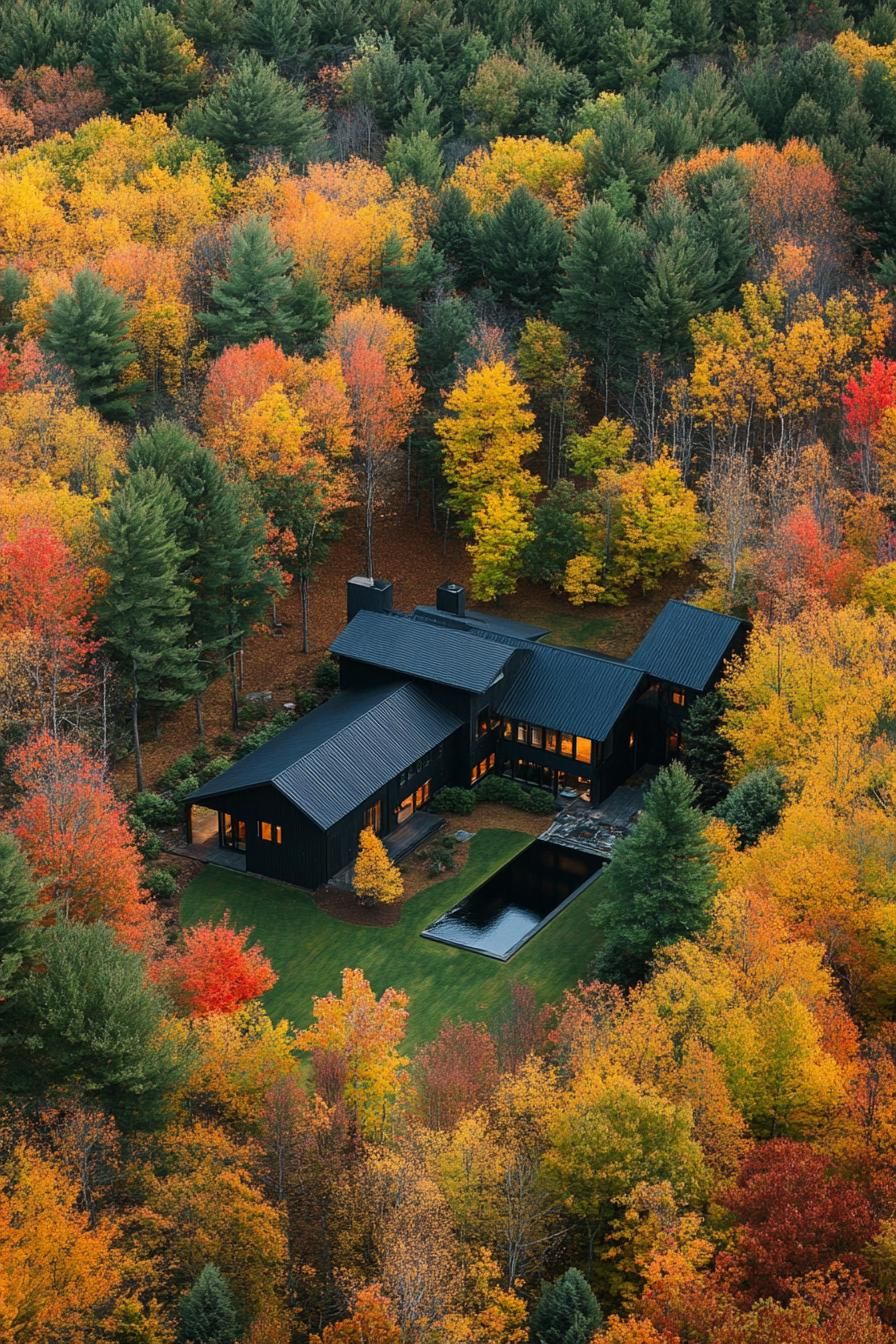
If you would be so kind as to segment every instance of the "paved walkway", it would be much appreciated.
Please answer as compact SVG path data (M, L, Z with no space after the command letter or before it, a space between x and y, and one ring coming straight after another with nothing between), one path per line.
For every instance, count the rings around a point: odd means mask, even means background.
M206 863L211 863L235 871L246 871L246 854L224 848L214 844L191 844L174 842L163 845L164 852Z

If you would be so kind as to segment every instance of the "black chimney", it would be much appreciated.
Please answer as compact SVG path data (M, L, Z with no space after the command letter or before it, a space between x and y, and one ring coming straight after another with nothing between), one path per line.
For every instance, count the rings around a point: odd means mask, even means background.
M463 617L465 613L465 591L462 585L452 582L446 582L438 587L436 595L436 606L439 611L459 617Z
M372 579L362 576L358 576L348 579L346 587L347 609L347 618L349 622L361 610L387 613L392 610L393 585L390 581L379 579Z

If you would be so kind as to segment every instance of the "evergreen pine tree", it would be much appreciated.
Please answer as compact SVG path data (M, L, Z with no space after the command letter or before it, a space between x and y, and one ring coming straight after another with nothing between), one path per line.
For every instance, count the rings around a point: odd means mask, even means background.
M0 270L0 341L11 342L15 340L23 328L23 322L14 315L14 306L27 296L29 286L27 276L14 265L5 265Z
M871 247L877 257L896 251L896 154L884 146L872 145L848 177L846 192L846 206L855 219L872 237Z
M277 149L292 166L303 167L312 158L323 138L323 125L319 112L307 105L303 88L287 81L254 50L238 58L230 72L219 81L208 96L192 104L184 113L181 125L185 133L215 141L224 151L230 164L241 171L248 171L253 154Z
M886 66L880 61L870 61L865 68L861 86L861 102L870 119L877 138L890 148L896 148L896 84Z
M228 1282L214 1264L207 1264L200 1273L189 1292L182 1298L179 1305L180 1323L180 1339L186 1344L234 1344L239 1335L238 1319Z
M729 744L721 731L722 717L725 707L724 697L717 691L710 691L697 698L687 711L682 728L682 748L686 767L698 790L701 806L712 809L726 794L729 789L724 775Z
M208 55L218 66L234 54L239 36L241 15L235 0L183 0L179 12L179 19L185 33L194 43L198 51Z
M185 1080L187 1057L183 1045L162 1028L169 1005L157 988L149 982L145 957L123 946L109 925L99 921L91 924L62 920L39 930L37 952L42 972L28 976L10 1006L8 1046L1 1057L4 1081L11 1089L45 1099L48 1091L65 1084L74 1084L82 1095L104 1107L122 1126L149 1127L163 1123L166 1100Z
M75 275L71 289L58 295L49 308L46 329L41 342L45 350L69 367L80 402L94 408L110 419L131 419L134 414L134 401L143 384L129 383L126 387L122 381L125 370L136 359L136 352L127 335L130 312L119 295L105 285L101 278L92 270L82 270Z
M160 707L180 704L194 694L198 683L195 646L191 643L189 623L190 595L185 579L186 560L176 535L185 504L169 483L151 468L142 468L129 476L113 495L108 515L100 521L100 532L107 549L105 561L107 585L99 604L99 627L112 654L121 669L130 691L137 790L144 791L139 715L144 704Z
M323 353L323 335L333 317L333 310L329 299L323 290L316 274L309 269L294 279L290 301L293 324L292 345L308 357L315 357Z
M720 174L714 178L705 193L695 220L696 231L714 257L712 296L715 303L723 307L734 306L738 298L752 253L749 210L744 188L740 181L729 175Z
M200 314L200 321L208 332L213 349L219 351L230 345L248 346L268 336L285 349L292 349L297 320L293 305L292 254L276 245L267 218L253 218L233 230L226 275L213 283L211 295L213 311Z
M409 100L407 110L396 124L396 135L405 140L409 140L418 133L425 132L431 140L440 146L444 133L440 109L434 105L421 86L417 84Z
M444 178L445 168L439 140L424 128L405 137L394 133L387 141L384 164L396 186L409 180L434 192L438 191Z
M619 217L609 204L597 202L583 209L576 222L572 245L564 264L564 278L558 308L560 320L588 354L608 366L625 362L633 353L634 333L633 304L643 287L643 234L637 226Z
M18 988L17 980L22 967L28 965L33 957L37 941L37 918L36 889L26 860L13 836L0 833L0 1024Z
M536 508L534 514L535 537L526 550L523 565L523 573L533 581L547 584L556 590L560 590L568 561L586 549L585 529L582 520L582 506L579 493L569 481L559 480Z
M554 299L559 276L560 260L566 237L562 222L526 188L521 186L514 190L502 208L482 221L480 233L480 265L493 292L500 301L517 307L527 313L543 311Z
M170 114L178 111L199 92L202 80L202 69L190 42L168 14L146 5L117 26L105 61L97 67L98 79L108 93L113 109L124 116L131 116L145 109Z
M178 517L176 539L184 557L186 585L190 596L188 643L195 648L200 681L195 694L197 729L200 739L204 738L203 691L225 660L230 670L233 727L238 727L238 689L236 659L243 640L262 615L276 582L274 572L262 558L265 538L265 521L254 502L244 501L239 487L227 481L215 457L175 423L162 418L136 436L127 456L131 472L150 467L176 491L183 505Z
M742 778L715 809L716 815L733 827L737 831L741 847L749 847L756 843L763 833L776 827L787 799L784 782L777 768L773 766L752 771Z
M381 263L381 275L377 293L385 304L407 314L415 314L425 294L444 278L445 264L428 239L422 244L413 260L407 263L404 259L404 245L398 234L393 231L386 238L383 248Z
M454 381L458 356L463 349L473 329L474 318L469 304L459 296L451 295L427 306L418 328L417 347L417 375L429 395L437 394L441 388L448 386Z
M281 74L291 74L308 60L311 37L311 27L307 9L299 0L252 0L243 20L243 40L245 45L255 50L263 59L275 63Z
M430 230L432 243L444 256L453 269L460 288L465 289L474 285L480 276L479 263L478 230L467 195L456 187L448 187L441 195L437 216Z
M530 1329L532 1344L589 1344L603 1323L603 1312L584 1276L576 1268L570 1268L560 1277L544 1286L531 1316Z
M643 811L631 833L615 845L613 856L598 882L599 903L592 918L598 932L598 950L594 964L595 977L631 986L643 976L657 948L701 932L706 927L717 880L710 845L704 833L705 819L696 806L697 788L681 764L675 762L660 772L646 794Z

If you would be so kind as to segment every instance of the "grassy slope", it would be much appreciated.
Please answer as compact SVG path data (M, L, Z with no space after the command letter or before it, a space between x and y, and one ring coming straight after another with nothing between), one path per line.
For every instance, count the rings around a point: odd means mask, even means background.
M210 865L184 891L181 909L185 924L219 916L226 909L240 928L250 924L281 978L265 1000L274 1018L285 1016L300 1028L310 1021L311 998L338 989L343 967L362 967L378 994L389 985L404 988L410 995L409 1043L413 1045L434 1037L444 1019L489 1020L506 998L508 988L515 980L531 985L542 1001L553 1001L585 974L594 939L587 915L595 900L595 887L586 890L506 964L419 938L420 931L530 842L531 837L512 830L484 830L473 838L467 863L458 875L429 887L408 902L396 927L374 928L345 924L321 912L306 893L289 886L259 880Z

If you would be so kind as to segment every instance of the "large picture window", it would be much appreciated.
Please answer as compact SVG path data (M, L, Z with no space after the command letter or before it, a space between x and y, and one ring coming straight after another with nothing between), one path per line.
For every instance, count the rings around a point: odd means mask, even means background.
M236 818L228 812L221 812L221 846L245 852L246 846L246 821Z

